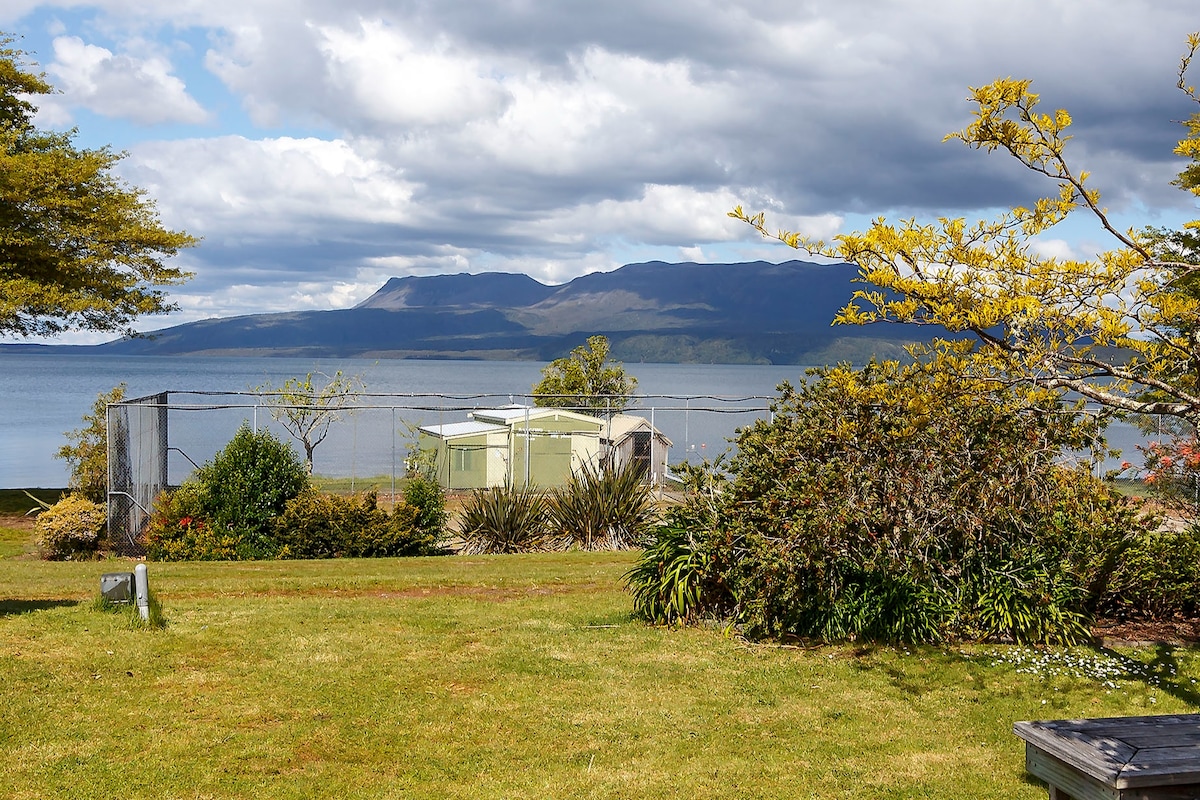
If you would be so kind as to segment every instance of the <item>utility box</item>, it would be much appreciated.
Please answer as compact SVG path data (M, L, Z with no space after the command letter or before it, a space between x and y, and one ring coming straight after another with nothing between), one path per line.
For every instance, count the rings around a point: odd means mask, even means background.
M113 603L131 603L134 595L134 574L127 572L118 573L107 573L101 576L101 593L103 598Z

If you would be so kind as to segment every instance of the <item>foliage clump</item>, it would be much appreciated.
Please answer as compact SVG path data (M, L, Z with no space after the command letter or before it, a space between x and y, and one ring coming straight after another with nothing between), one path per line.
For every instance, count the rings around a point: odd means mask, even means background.
M428 538L430 542L437 542L442 539L449 516L446 510L445 492L437 480L427 474L417 474L409 477L403 488L404 502L418 511L415 522L418 530Z
M255 432L244 424L222 451L197 471L195 480L186 483L176 491L158 499L146 533L147 552L150 557L165 560L211 560L269 558L278 554L279 547L272 537L273 520L283 512L288 502L308 486L307 470L294 451L268 431Z
M162 287L183 283L191 274L163 263L182 249L198 243L194 237L162 227L153 202L144 191L121 181L115 172L123 155L108 148L80 149L74 143L75 132L42 131L34 123L38 96L53 94L54 88L26 66L27 54L11 46L14 38L0 32L0 182L0 335L53 336L72 329L132 333L131 325L138 316L165 313L174 309Z
M598 467L585 466L574 472L566 484L554 491L549 499L547 520L552 529L569 545L584 550L603 550L624 549L635 546L641 542L655 521L655 511L643 472L635 462L629 462L619 467L607 465Z
M555 359L542 370L542 379L532 387L535 405L541 407L561 407L595 415L620 412L632 403L638 379L627 374L622 364L609 360L610 345L606 336L597 335L588 338L585 345L576 346L567 357Z
M195 480L186 482L175 490L161 493L156 499L145 535L147 557L152 560L165 561L210 561L233 560L252 556L239 550L238 536L227 527L211 522L205 510L205 486Z
M244 424L222 451L197 471L197 478L202 488L201 509L212 524L229 531L237 537L240 549L247 555L270 556L275 548L270 539L273 520L283 512L288 502L308 486L308 471L293 449L266 430L255 432Z
M544 494L530 488L494 487L489 489L476 489L463 509L460 519L460 535L463 541L462 552L468 554L498 554L532 552L554 549L554 545L547 532L547 503Z
M104 505L96 503L79 494L69 494L39 513L35 525L37 544L43 558L49 560L70 560L94 558L104 539L106 530L106 510Z
M705 585L709 555L704 531L694 530L680 524L667 524L656 529L635 565L626 576L626 581L633 595L634 616L659 624L694 623L700 614L706 600Z
M785 383L769 417L739 431L727 481L714 481L680 513L690 527L686 541L676 527L662 529L646 555L662 550L657 562L641 563L627 577L642 615L662 622L708 614L733 617L750 636L925 641L967 638L1033 642L1071 641L1085 636L1089 618L1103 602L1122 553L1147 530L1148 520L1086 471L1062 465L1062 453L1100 445L1100 422L1043 396L1041 402L961 377L953 381L924 365L883 362L858 370L838 366L814 371L811 382L797 389Z
M253 432L244 425L226 447L181 487L158 496L146 534L147 555L154 560L231 560L276 558L388 557L432 554L437 552L445 520L444 497L435 483L432 489L420 483L411 492L414 502L400 501L390 513L378 507L377 493L372 491L357 497L345 497L318 492L309 485L307 469L291 447L268 432Z
M286 558L383 557L427 555L435 550L436 538L418 525L419 509L404 502L398 503L390 514L377 506L377 493L372 491L358 497L345 497L327 494L308 488L289 501L284 511L274 522L274 541L280 546L279 555Z
M1183 530L1155 530L1142 535L1123 553L1098 610L1099 614L1107 618L1126 619L1169 619L1175 617L1195 618L1200 612L1200 526L1193 525Z
M597 467L585 466L576 471L564 485L550 492L543 492L533 488L498 487L475 490L464 509L459 523L464 553L512 553L570 549L593 550L627 549L643 543L657 519L649 488L635 463L619 467L605 466Z
M99 393L94 403L91 414L85 414L82 419L84 426L64 434L69 442L56 452L56 457L65 460L70 468L70 489L95 503L105 503L107 499L108 461L107 408L110 403L117 403L124 399L126 386L123 382L108 392Z

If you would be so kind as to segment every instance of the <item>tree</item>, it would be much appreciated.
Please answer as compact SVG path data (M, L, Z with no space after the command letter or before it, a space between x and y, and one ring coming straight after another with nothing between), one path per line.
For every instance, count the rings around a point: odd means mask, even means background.
M712 483L709 497L692 496L647 546L646 556L626 577L640 614L668 621L705 615L733 619L747 635L916 641L979 638L1045 642L1083 637L1092 612L1110 597L1107 587L1122 554L1147 528L1135 505L1111 491L1083 465L1075 470L1061 465L1061 453L1094 445L1103 427L1092 416L1074 414L1053 396L1033 408L1022 394L951 379L936 365L887 361L856 369L843 365L810 371L811 379L795 388L785 383L769 417L740 429L725 479Z
M596 335L588 338L586 344L575 347L568 356L554 360L542 370L542 379L532 387L535 405L541 407L563 406L595 415L611 412L620 412L630 405L637 386L637 379L626 374L623 365L609 360L609 343L606 336Z
M1017 207L990 222L943 218L931 223L877 219L866 231L840 235L829 244L795 232L768 233L762 212L751 217L738 206L729 214L794 248L858 265L860 281L872 287L857 291L835 321L844 325L886 321L935 326L956 334L974 334L969 349L942 339L914 351L917 356L939 358L964 373L1038 391L1073 392L1115 410L1177 417L1193 429L1200 420L1200 292L1195 290L1200 269L1192 247L1200 220L1186 224L1184 233L1117 230L1101 206L1099 193L1088 185L1088 172L1074 169L1064 156L1072 117L1064 110L1041 114L1029 80L1002 79L970 92L977 109L969 127L946 136L976 149L1005 151L1022 165L1056 183L1059 191L1027 207ZM1090 260L1061 260L1039 254L1032 241L1077 210L1092 214L1114 240L1115 248ZM1174 183L1200 195L1200 112L1185 122L1187 133L1174 152L1193 161ZM1178 70L1178 87L1195 103L1200 99L1185 78L1200 43L1200 34L1192 34Z
M84 426L64 434L69 443L61 447L55 455L67 462L71 469L70 488L95 503L105 503L107 498L108 464L107 405L124 400L126 386L123 382L108 392L99 394L93 406L92 413L83 415Z
M345 377L339 370L331 377L323 374L310 372L303 378L288 378L280 388L267 383L255 388L269 406L272 417L281 423L287 431L303 445L308 473L312 474L315 448L326 438L331 424L340 419L341 415L366 387L358 376ZM326 385L318 389L314 386L314 374L327 379Z
M74 329L131 333L132 321L141 315L166 313L176 308L160 287L183 283L191 274L164 264L164 260L198 241L186 233L168 230L160 224L154 205L144 191L120 181L112 171L123 155L108 148L80 149L73 145L74 130L64 133L40 131L31 123L36 107L29 98L54 91L45 80L21 66L25 53L11 47L13 38L0 34L0 335L51 336Z

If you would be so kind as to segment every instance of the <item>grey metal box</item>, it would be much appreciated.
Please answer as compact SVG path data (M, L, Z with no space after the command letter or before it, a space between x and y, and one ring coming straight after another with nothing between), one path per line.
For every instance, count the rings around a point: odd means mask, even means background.
M126 572L108 573L101 576L101 593L104 598L115 603L128 603L133 600L134 590L134 574Z

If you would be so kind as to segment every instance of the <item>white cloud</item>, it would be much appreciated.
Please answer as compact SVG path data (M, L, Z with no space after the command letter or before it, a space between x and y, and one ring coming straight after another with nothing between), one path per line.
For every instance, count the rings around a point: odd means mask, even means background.
M366 225L411 223L420 212L412 201L412 189L398 169L358 153L349 142L335 140L279 138L252 141L235 135L218 138L152 142L134 148L121 171L133 182L149 190L168 224L183 226L206 238L265 239L283 236L304 242L336 237L336 229L349 221Z
M1071 244L1063 239L1036 239L1031 242L1031 250L1038 256L1045 258L1052 258L1062 261L1074 260L1079 258Z
M200 123L208 120L208 114L188 93L183 82L172 74L169 62L159 57L136 58L126 55L117 55L105 48L85 43L77 36L58 36L53 43L55 59L46 69L67 102L109 117L122 117L144 125L169 122Z
M366 121L388 126L421 127L459 124L480 117L496 116L509 99L499 80L487 75L488 69L475 58L455 52L443 41L418 45L401 31L377 20L362 22L356 31L329 26L315 26L320 35L318 47L326 62L331 93L344 101L338 105Z
M382 2L375 0L16 0L0 13L44 32L43 56L53 51L52 78L65 93L40 100L39 124L62 126L85 108L119 121L192 123L172 141L145 141L145 131L124 127L122 174L156 198L166 223L206 237L200 247L180 256L198 278L173 292L193 315L352 304L391 275L494 270L525 272L549 284L648 258L708 260L805 258L725 216L734 205L768 212L768 225L827 238L878 216L979 216L1054 190L1010 160L941 141L942 134L970 122L967 88L1006 75L1034 77L1046 108L1068 107L1077 121L1069 154L1133 226L1193 211L1190 198L1166 185L1180 165L1170 152L1192 105L1173 88L1178 55L1195 18L1194 0L981 0L847 0L809 3L610 0L604 3ZM1102 235L1065 226L1035 246L1053 254L1093 252Z

